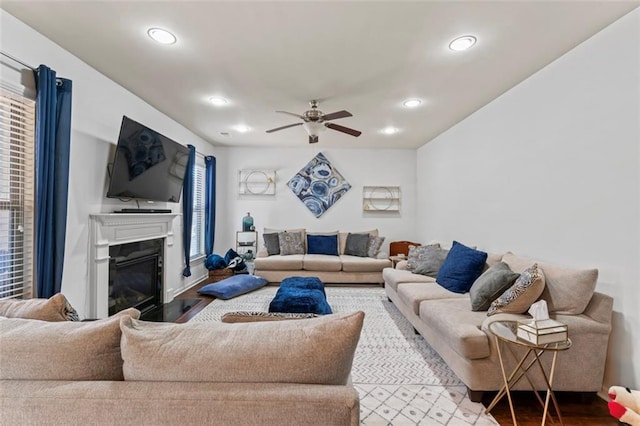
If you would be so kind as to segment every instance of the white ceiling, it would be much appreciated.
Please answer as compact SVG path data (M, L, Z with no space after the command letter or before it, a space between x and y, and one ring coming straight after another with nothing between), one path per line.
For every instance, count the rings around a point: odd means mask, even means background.
M197 134L215 144L238 146L305 146L308 136L300 126L269 134L264 130L297 122L298 118L276 113L277 109L301 114L309 108L308 101L317 98L324 113L345 109L354 115L333 122L364 132L357 138L328 129L320 135L319 147L414 148L427 142L639 5L639 1L352 1L296 2L236 1L24 1L2 0L1 7ZM170 46L157 45L145 35L148 27L163 27L177 35L177 43ZM447 49L452 38L471 33L479 39L474 49L461 53ZM230 100L225 107L213 107L206 99L217 94ZM415 97L424 101L420 107L409 110L401 106L403 100ZM380 133L384 126L398 127L400 133L390 136ZM238 124L250 125L251 131L243 134L233 129ZM19 57L20 52L6 52Z

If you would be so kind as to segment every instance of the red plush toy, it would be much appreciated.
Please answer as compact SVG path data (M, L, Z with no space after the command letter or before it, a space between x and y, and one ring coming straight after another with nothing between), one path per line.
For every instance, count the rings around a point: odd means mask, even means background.
M632 390L618 386L613 386L609 388L608 394L611 400L608 403L609 410L611 415L619 420L632 426L640 426L640 391Z

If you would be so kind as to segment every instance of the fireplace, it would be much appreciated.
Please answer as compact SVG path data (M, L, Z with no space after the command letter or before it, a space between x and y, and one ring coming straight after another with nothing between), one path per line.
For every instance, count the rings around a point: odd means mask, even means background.
M105 318L117 310L126 308L125 304L131 304L139 310L152 310L151 304L160 305L172 301L176 282L166 278L179 275L179 262L167 262L170 248L175 244L172 223L178 214L151 213L145 214L131 213L133 214L99 214L91 215L88 306L86 316L90 318ZM119 277L119 273L124 273L124 281ZM121 289L128 287L127 292Z
M155 239L113 246L109 247L109 316L131 307L138 309L143 314L162 305L162 292L163 280L162 269L163 239Z

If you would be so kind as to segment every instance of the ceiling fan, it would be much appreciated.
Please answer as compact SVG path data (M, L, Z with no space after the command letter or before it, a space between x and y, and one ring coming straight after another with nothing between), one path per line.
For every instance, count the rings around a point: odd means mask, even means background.
M266 131L266 133L270 133L288 128L302 125L309 135L309 143L318 143L318 134L326 128L345 133L356 137L360 136L362 132L330 122L328 121L352 116L352 114L345 110L334 112L329 114L325 114L318 109L318 103L315 99L310 102L311 109L305 112L301 115L285 111L277 111L275 112L291 115L300 118L303 122L283 126L272 129Z

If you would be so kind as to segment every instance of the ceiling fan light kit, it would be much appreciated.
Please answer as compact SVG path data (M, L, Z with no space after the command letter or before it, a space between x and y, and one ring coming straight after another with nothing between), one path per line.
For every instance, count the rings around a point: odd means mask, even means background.
M357 137L361 135L360 131L336 124L329 121L341 118L351 117L353 115L345 110L334 112L329 114L325 114L318 109L318 103L315 99L310 102L311 109L305 112L301 115L285 111L276 111L276 112L294 116L303 120L303 123L295 123L267 130L266 133L270 133L289 128L302 125L309 136L309 143L317 143L319 139L318 134L327 128L351 135Z

